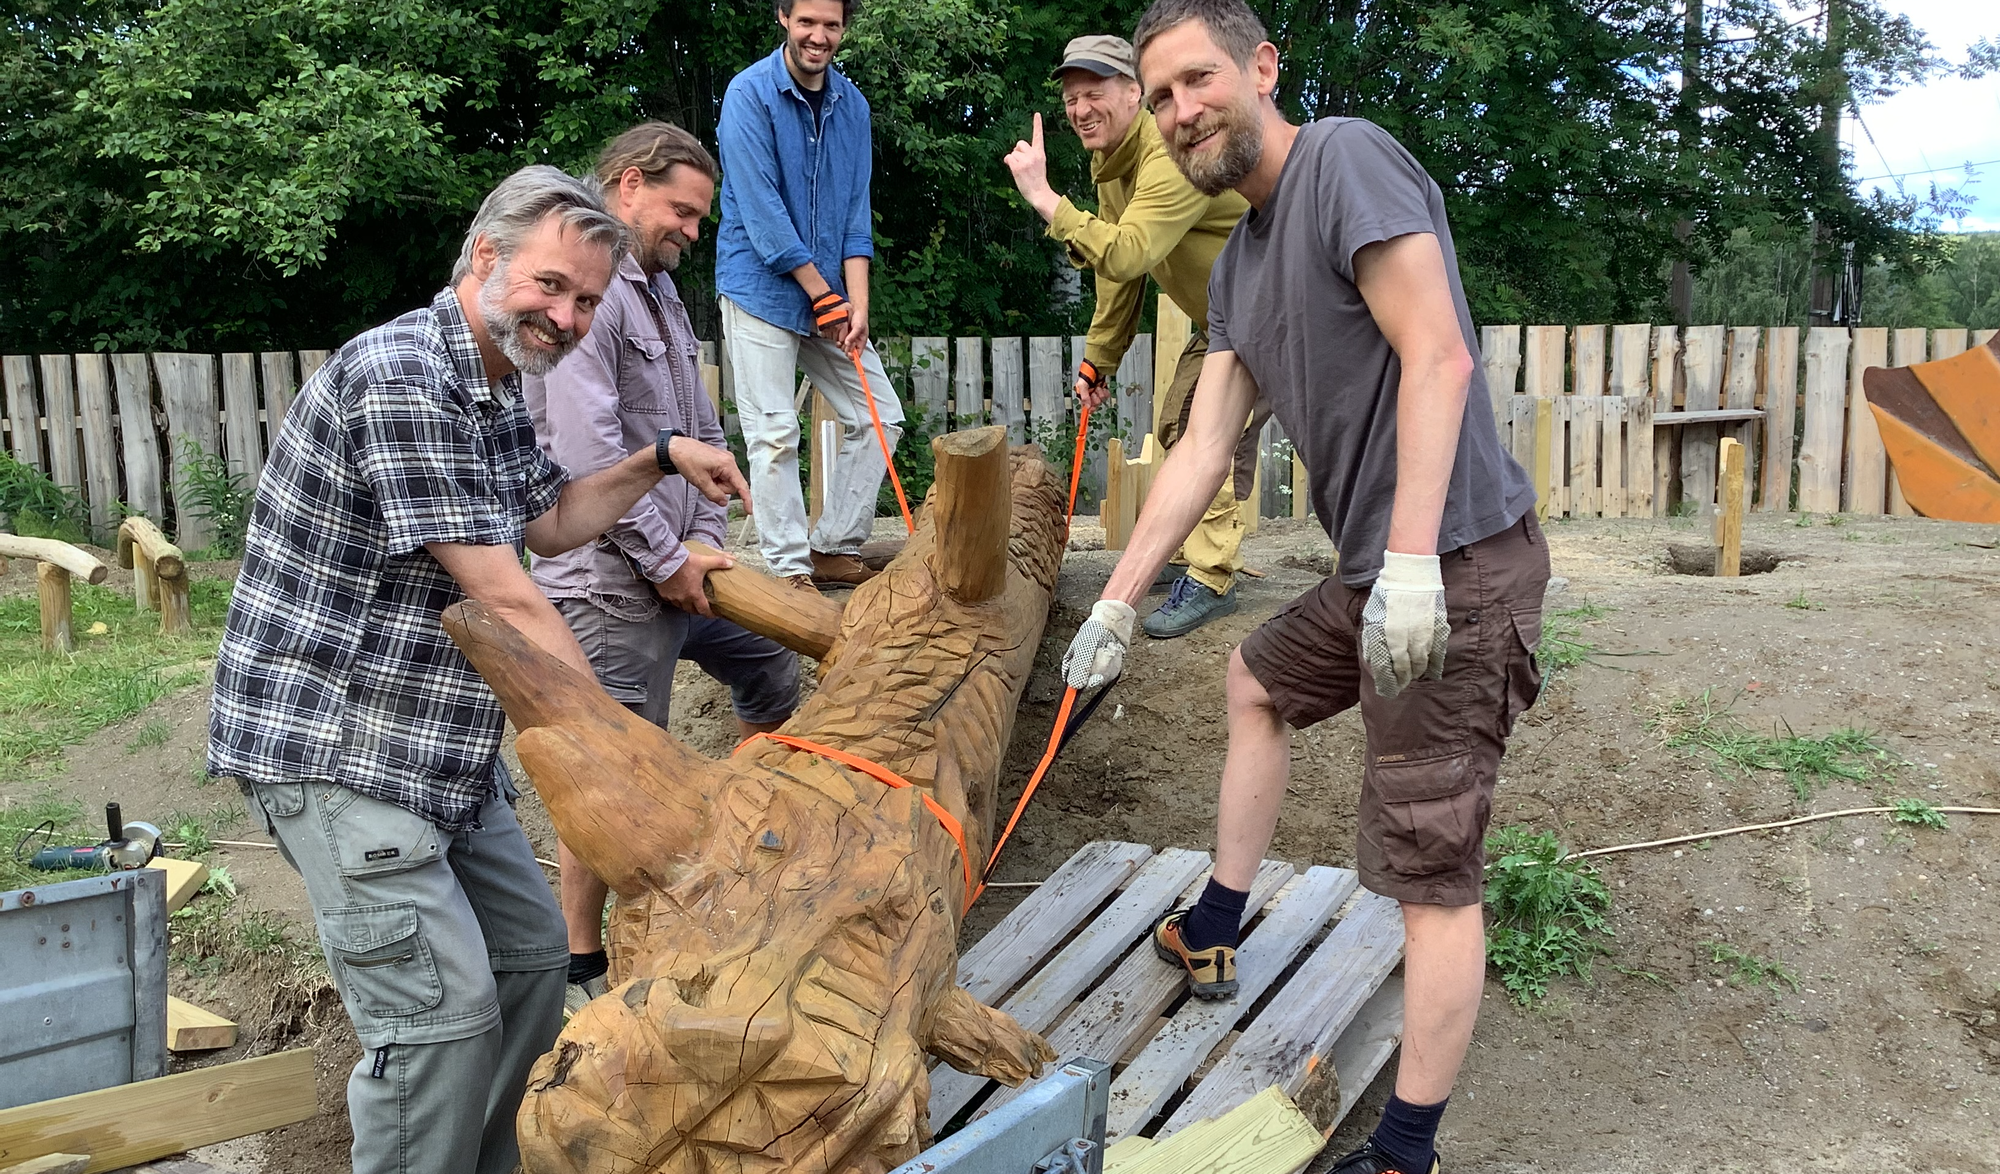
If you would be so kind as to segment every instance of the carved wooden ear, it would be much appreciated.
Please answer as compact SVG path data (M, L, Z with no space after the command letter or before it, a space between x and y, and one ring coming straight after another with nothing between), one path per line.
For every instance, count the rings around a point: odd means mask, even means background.
M705 588L715 614L796 652L824 662L841 629L842 604L820 594L796 589L760 572L741 566L707 573ZM690 552L708 555L721 553L701 542L689 541L684 544Z
M931 519L937 543L931 563L936 580L945 593L962 604L975 604L998 595L1005 588L1012 501L1010 468L1005 428L994 426L939 436L931 441L936 465Z

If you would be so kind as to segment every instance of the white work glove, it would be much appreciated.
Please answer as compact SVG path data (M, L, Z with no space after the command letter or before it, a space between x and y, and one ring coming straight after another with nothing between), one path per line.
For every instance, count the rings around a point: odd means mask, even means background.
M1066 686L1080 690L1093 689L1119 677L1125 653L1133 638L1136 611L1130 605L1118 600L1100 599L1093 607L1089 618L1081 625L1064 656L1061 667Z
M1373 675L1376 690L1383 698L1394 698L1419 675L1441 680L1450 628L1439 557L1432 555L1411 555L1385 551L1383 566L1363 610L1362 651Z

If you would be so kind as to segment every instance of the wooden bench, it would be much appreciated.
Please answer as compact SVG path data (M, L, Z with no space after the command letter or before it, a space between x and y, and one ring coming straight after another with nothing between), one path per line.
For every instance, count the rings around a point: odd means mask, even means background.
M43 652L48 653L69 653L75 648L72 618L71 576L82 576L88 583L101 584L108 575L108 566L86 551L67 542L0 533L0 569L4 569L4 559L12 557L34 559L37 563L37 577Z

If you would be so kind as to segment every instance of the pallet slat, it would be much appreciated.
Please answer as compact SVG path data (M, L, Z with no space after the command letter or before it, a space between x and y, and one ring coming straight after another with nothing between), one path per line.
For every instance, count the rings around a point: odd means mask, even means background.
M39 356L49 459L49 475L58 486L80 490L84 488L83 462L78 427L78 417L72 361L68 354Z
M1724 390L1723 410L1757 411L1756 402L1762 372L1758 364L1762 331L1758 328L1737 327L1730 330L1730 354ZM1720 430L1722 436L1735 439L1743 446L1744 472L1749 486L1755 487L1758 456L1756 445L1758 417L1751 417L1734 425Z
M949 370L948 340L942 337L921 336L912 338L912 357L910 377L914 400L922 409L928 426L935 431L948 423L951 385Z
M163 521L165 517L162 460L153 404L152 368L147 355L123 353L111 356L118 408L120 447L124 463L126 504L149 517Z
M115 434L111 371L108 357L100 352L75 355L77 403L81 418L85 476L92 525L100 537L110 533L117 521L112 505L120 496L120 457Z
M1400 973L1391 975L1368 1001L1332 1047L1331 1059L1338 1081L1339 1100L1331 1122L1323 1123L1320 1128L1329 1128L1345 1118L1401 1042L1403 1025L1403 979Z
M1684 333L1683 369L1685 380L1685 410L1691 413L1720 410L1726 358L1726 327L1716 326L1688 327ZM1698 512L1715 501L1717 443L1721 434L1716 424L1699 422L1682 425L1680 437L1681 502L1693 502ZM1656 426L1662 422L1656 414Z
M1484 371L1497 425L1501 428L1503 445L1512 423L1508 402L1517 389L1521 364L1521 327L1516 325L1482 327L1480 342Z
M1085 845L958 959L958 984L979 1000L990 1005L1036 966L1075 926L1154 855L1150 846L1099 840Z
M39 400L35 384L34 363L30 357L10 355L0 361L0 373L4 373L7 413L9 421L9 447L13 456L21 462L37 469L43 469Z
M259 419L259 392L256 379L256 355L244 353L223 354L221 367L224 411L223 428L227 458L233 468L242 472L246 488L253 490L263 467L263 447Z

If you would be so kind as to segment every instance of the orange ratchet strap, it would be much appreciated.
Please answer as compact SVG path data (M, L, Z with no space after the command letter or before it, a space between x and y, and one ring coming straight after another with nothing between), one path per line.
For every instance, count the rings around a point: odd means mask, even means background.
M886 467L908 532L913 534L915 528L912 514L894 464L892 454L858 351L849 353L862 387L876 434L883 453Z

